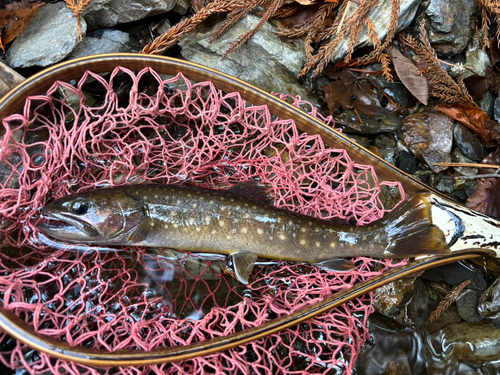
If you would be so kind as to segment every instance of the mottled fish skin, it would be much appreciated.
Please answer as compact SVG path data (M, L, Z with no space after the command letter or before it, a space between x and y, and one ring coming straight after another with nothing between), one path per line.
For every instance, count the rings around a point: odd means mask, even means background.
M42 230L50 236L66 241L99 245L128 245L158 247L169 247L177 249L224 254L239 252L252 252L263 258L316 263L341 257L364 256L379 257L393 257L394 239L406 231L415 229L412 217L410 225L401 229L398 223L404 220L404 213L396 213L397 225L385 222L377 222L367 226L345 226L256 203L235 195L232 191L203 189L198 187L167 185L132 185L93 191L63 198L47 205L44 209L44 216L60 220L87 221L80 230L73 227L66 236L63 231L48 224L41 226ZM107 199L107 206L114 205L111 211L121 210L122 223L115 218L112 226L104 215L110 212L109 208L104 212L100 202ZM88 210L83 214L75 213L73 207L77 201L88 203ZM94 226L88 233L80 233L88 226ZM421 253L422 247L416 243L416 251ZM426 228L433 226L426 223Z

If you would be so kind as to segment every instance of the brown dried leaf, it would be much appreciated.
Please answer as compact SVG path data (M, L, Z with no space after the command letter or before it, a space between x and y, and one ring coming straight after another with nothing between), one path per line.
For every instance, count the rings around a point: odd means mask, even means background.
M462 104L456 104L452 105L437 105L435 109L440 111L460 122L474 131L481 135L486 142L490 142L496 139L500 138L500 134L495 134L490 131L489 128L494 129L494 123L484 111L479 107Z
M413 64L411 60L401 54L401 52L391 44L386 51L393 63L396 72L401 81L404 85L419 101L425 105L427 105L429 96L428 85L427 79L422 75L420 73L419 69Z
M494 218L500 219L500 178L485 178L478 180L478 185L475 193L466 201L466 206L479 212ZM487 164L500 164L500 149L495 150L497 151L491 153L482 160L482 163ZM486 168L479 169L479 174L485 174L494 173L496 169Z
M372 84L366 79L361 78L358 74L348 70L344 70L340 72L325 71L325 73L333 82L321 88L325 91L325 97L332 113L334 112L335 103L341 104L344 109L356 109L371 117L376 112L376 106L380 106L376 93L374 92Z
M27 26L38 12L46 4L43 2L30 2L26 0L21 1L16 1L11 4L8 4L4 9L0 10L0 21L2 36L2 44L5 46L19 35Z
M469 93L476 102L482 100L488 91L489 89L489 81L487 77L478 75L473 75L465 79L464 78L464 83Z

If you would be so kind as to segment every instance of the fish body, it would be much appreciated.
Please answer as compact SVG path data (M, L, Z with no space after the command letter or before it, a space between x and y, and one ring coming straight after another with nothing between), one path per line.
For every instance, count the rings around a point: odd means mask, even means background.
M419 254L437 254L449 251L441 232L426 216L426 207L417 199L406 201L388 215L385 219L366 226L338 225L326 220L311 217L276 208L252 198L252 183L242 183L229 190L214 190L188 186L166 185L132 185L91 191L62 198L46 205L43 210L45 217L57 220L42 224L41 229L50 236L67 242L100 245L126 245L156 247L168 247L184 250L232 255L252 263L257 257L262 258L312 263L317 263L343 257L366 256L381 258L415 256ZM253 260L248 260L248 254L252 254Z

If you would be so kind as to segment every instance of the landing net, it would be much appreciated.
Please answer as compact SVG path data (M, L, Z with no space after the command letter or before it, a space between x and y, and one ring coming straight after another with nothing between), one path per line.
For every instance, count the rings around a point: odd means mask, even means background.
M84 247L54 245L37 231L42 207L48 202L71 193L115 185L145 183L193 184L213 188L227 188L240 181L258 180L268 185L275 198L275 205L305 214L348 220L363 225L382 217L387 210L382 203L391 195L403 200L404 193L399 183L378 180L372 166L353 163L345 150L327 148L319 137L298 132L293 120L275 118L266 106L256 106L244 101L238 93L222 93L209 82L193 83L180 74L175 77L161 76L149 68L136 73L124 68L117 68L106 77L87 71L80 80L71 83L57 82L44 94L27 98L23 112L4 118L0 132L0 294L5 308L12 310L41 333L67 342L71 345L108 350L124 349L148 351L158 347L182 346L210 338L229 335L290 313L402 263L398 261L357 258L357 268L347 273L329 272L310 265L281 262L269 262L256 268L247 287L227 275L224 260L206 259L166 249L129 248L96 250ZM1 360L5 366L34 373L105 374L177 373L181 374L236 373L342 374L351 372L362 344L369 336L365 321L373 309L368 295L290 329L221 353L166 365L98 370L41 354L0 333ZM322 117L311 104L290 96L281 97L331 126L333 119Z

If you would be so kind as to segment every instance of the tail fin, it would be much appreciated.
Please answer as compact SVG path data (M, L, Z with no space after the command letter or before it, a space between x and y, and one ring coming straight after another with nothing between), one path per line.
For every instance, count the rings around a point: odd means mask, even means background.
M432 205L430 201L430 194L418 194L413 197L403 202L384 218L386 231L388 236L391 240L386 250L387 255L400 258L405 257L413 257L425 255L442 254L452 253L440 228L433 224L432 217Z

